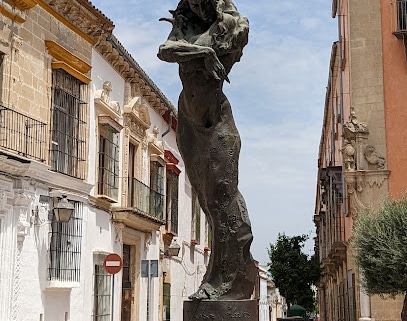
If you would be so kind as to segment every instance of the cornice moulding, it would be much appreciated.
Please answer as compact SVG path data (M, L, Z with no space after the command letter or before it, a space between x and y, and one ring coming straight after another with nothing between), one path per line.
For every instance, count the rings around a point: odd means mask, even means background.
M105 16L102 12L85 0L73 0L69 1L63 0L36 0L39 6L40 6L59 21L75 32L88 42L94 44L98 42L102 36L107 36L111 34L114 28L113 22Z
M109 115L100 115L99 114L98 119L99 124L106 124L113 128L119 133L123 128L124 127Z
M81 59L77 56L73 54L57 43L52 40L45 40L45 44L49 54L54 57L57 61L61 61L67 64L78 71L82 73L88 73L91 69L93 67Z
M25 19L20 15L13 12L13 10L11 10L2 4L0 4L0 14L3 15L8 18L15 21L20 24L25 22Z
M33 0L4 0L12 6L17 8L22 11L30 10L32 8L37 4L37 1Z
M167 110L171 110L173 114L176 118L177 113L176 109L168 99L155 84L131 55L127 51L117 39L114 35L109 35L108 37L95 45L96 50L128 81L138 83L143 92L142 96L151 106L156 112L162 116Z
M64 70L71 75L76 78L83 82L83 83L88 84L91 82L91 78L88 77L82 73L81 73L66 63L61 61L55 61L57 62L52 62L52 69L62 69Z

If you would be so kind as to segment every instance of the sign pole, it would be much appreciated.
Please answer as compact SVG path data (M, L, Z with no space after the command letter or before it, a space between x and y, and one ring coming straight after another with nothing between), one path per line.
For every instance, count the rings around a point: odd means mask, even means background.
M112 309L111 307L112 312L111 317L111 321L114 321L114 299L115 289L114 285L115 275L114 273L112 276Z
M108 255L107 255L104 261L103 265L106 272L112 275L112 292L111 317L111 321L114 321L114 298L115 288L114 286L115 274L121 271L123 264L122 258L117 254L116 253L112 253Z
M148 292L147 296L148 308L148 321L151 321L151 288L150 290L151 282L151 274L150 269L151 271L150 262L149 260L148 269Z

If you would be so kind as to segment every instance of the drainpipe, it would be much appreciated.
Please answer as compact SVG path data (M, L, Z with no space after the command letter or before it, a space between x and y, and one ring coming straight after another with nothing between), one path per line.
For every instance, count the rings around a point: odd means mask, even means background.
M173 114L172 110L168 109L169 111L169 118L168 127L166 131L162 134L162 138L163 137L169 133L171 129L172 125L172 120Z

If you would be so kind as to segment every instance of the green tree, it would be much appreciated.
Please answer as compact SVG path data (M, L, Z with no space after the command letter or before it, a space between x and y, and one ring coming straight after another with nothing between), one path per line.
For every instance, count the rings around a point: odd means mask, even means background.
M355 254L355 261L363 272L363 276L360 280L368 294L375 294L393 297L398 294L406 295L407 287L407 197L406 195L400 200L395 200L387 199L379 210L375 211L365 211L359 214L353 229L351 241L351 245ZM401 316L402 321L407 321L407 298L405 295Z
M290 237L279 233L275 244L270 244L268 251L270 262L268 265L270 274L277 288L279 288L281 294L285 297L289 309L292 304L297 304L302 306L308 311L314 311L315 307L314 295L311 286L316 284L321 276L322 270L318 260L313 256L310 257L301 251L304 246L304 242L309 238L305 235Z

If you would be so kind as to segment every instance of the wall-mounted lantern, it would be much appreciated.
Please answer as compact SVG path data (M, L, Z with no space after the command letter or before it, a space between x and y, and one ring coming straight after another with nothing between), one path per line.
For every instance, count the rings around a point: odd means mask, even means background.
M166 252L167 256L178 256L178 255L180 251L180 246L176 241L176 239L174 239Z
M67 196L62 194L62 198L54 208L54 212L56 220L56 221L61 222L68 222L74 210L74 205L73 205L67 200Z

